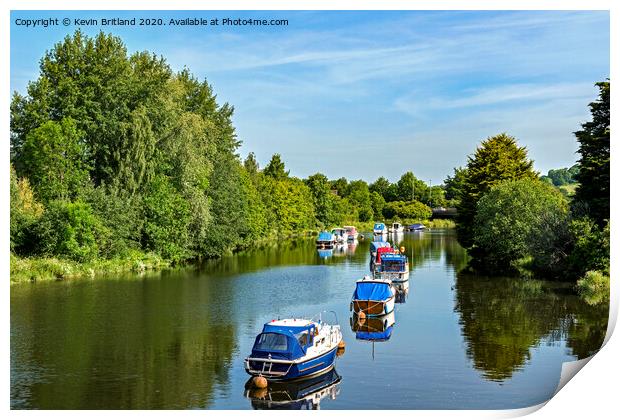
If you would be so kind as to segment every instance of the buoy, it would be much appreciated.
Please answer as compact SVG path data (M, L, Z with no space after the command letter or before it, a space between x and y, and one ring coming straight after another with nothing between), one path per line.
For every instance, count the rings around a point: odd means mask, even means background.
M249 391L249 395L251 398L260 399L266 399L264 398L268 395L268 391L267 388L263 388L259 389L258 388L254 388Z
M400 247L400 252L404 254L405 252L405 247L403 246Z
M262 376L257 376L253 377L252 382L253 387L260 389L267 388L268 384L268 382L266 378Z
M361 311L358 313L358 317L361 319L365 319L366 317L366 316L365 312Z
M341 340L338 345L339 350L340 349L344 349L345 348L345 344L344 340Z

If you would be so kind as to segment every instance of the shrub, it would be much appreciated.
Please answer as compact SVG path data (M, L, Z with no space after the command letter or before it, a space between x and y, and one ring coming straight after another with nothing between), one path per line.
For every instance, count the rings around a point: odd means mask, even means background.
M432 215L432 209L426 205L418 201L411 201L407 202L403 201L394 201L386 204L383 210L383 216L388 219L398 218L403 219L415 219L420 220L429 219Z
M609 300L610 290L610 280L609 276L602 272L598 271L588 271L577 283L577 288L580 294L588 304L593 305Z

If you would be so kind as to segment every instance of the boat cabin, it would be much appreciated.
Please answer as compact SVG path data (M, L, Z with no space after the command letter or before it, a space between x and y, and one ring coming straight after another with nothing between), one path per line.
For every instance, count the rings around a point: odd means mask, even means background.
M313 339L318 330L318 325L314 322L309 322L306 320L284 319L286 320L274 320L265 324L261 333L256 337L254 345L252 349L251 358L266 358L289 360L294 360L304 356L308 348L313 346Z

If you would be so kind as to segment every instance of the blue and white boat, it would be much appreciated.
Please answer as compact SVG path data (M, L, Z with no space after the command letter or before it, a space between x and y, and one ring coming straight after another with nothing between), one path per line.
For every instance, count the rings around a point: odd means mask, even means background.
M415 224L408 225L407 229L410 231L424 231L426 228L427 227L423 224L419 223L415 223Z
M344 228L337 227L337 228L332 229L331 233L334 237L334 240L338 243L344 243L346 242L348 238L348 234Z
M334 368L322 374L308 378L295 381L279 382L270 383L267 389L254 389L250 387L246 389L245 396L250 399L252 408L257 409L300 409L315 410L320 409L320 404L323 399L327 398L332 400L336 399L340 391L339 385L341 381L341 377Z
M356 288L353 294L351 304L351 310L358 315L362 312L368 317L379 317L391 313L394 309L396 291L390 280L378 279L374 279L367 276L356 282Z
M375 265L375 277L392 281L392 283L396 286L400 283L408 282L410 273L408 259L406 255L396 252L386 253L381 255L380 263Z
M373 229L373 234L377 236L380 235L386 235L387 233L387 229L384 223L375 223Z
M316 241L316 244L317 248L324 249L329 249L333 248L336 242L334 235L332 233L325 231L321 231L323 232L320 232Z
M262 332L257 336L251 353L245 360L245 371L252 376L262 376L271 381L280 381L304 378L320 374L333 368L339 344L342 340L342 334L339 325L330 325L323 322L306 319L282 319L269 322L264 324Z

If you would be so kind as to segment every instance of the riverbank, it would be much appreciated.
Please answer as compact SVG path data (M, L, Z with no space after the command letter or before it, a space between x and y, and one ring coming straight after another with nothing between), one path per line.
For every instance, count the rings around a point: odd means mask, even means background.
M54 281L69 279L86 278L112 274L131 273L140 274L150 271L162 270L174 266L178 267L189 266L193 261L188 260L174 263L154 253L135 250L122 257L117 257L110 259L97 259L87 262L79 262L68 259L53 257L20 257L12 253L10 255L10 284L29 282ZM256 241L245 247L237 249L232 253L238 252L260 246L268 242L305 237L318 234L317 230L305 230L298 233L284 235L274 234L266 238Z
M456 227L455 221L448 219L420 220L410 220L406 219L397 221L404 225L404 226L416 223L420 223L424 224L427 228L436 229L442 228L443 229L451 229ZM357 222L345 223L342 225L354 225L359 232L372 232L375 223L373 220L368 222ZM383 222L388 226L391 225L392 221L387 220Z

